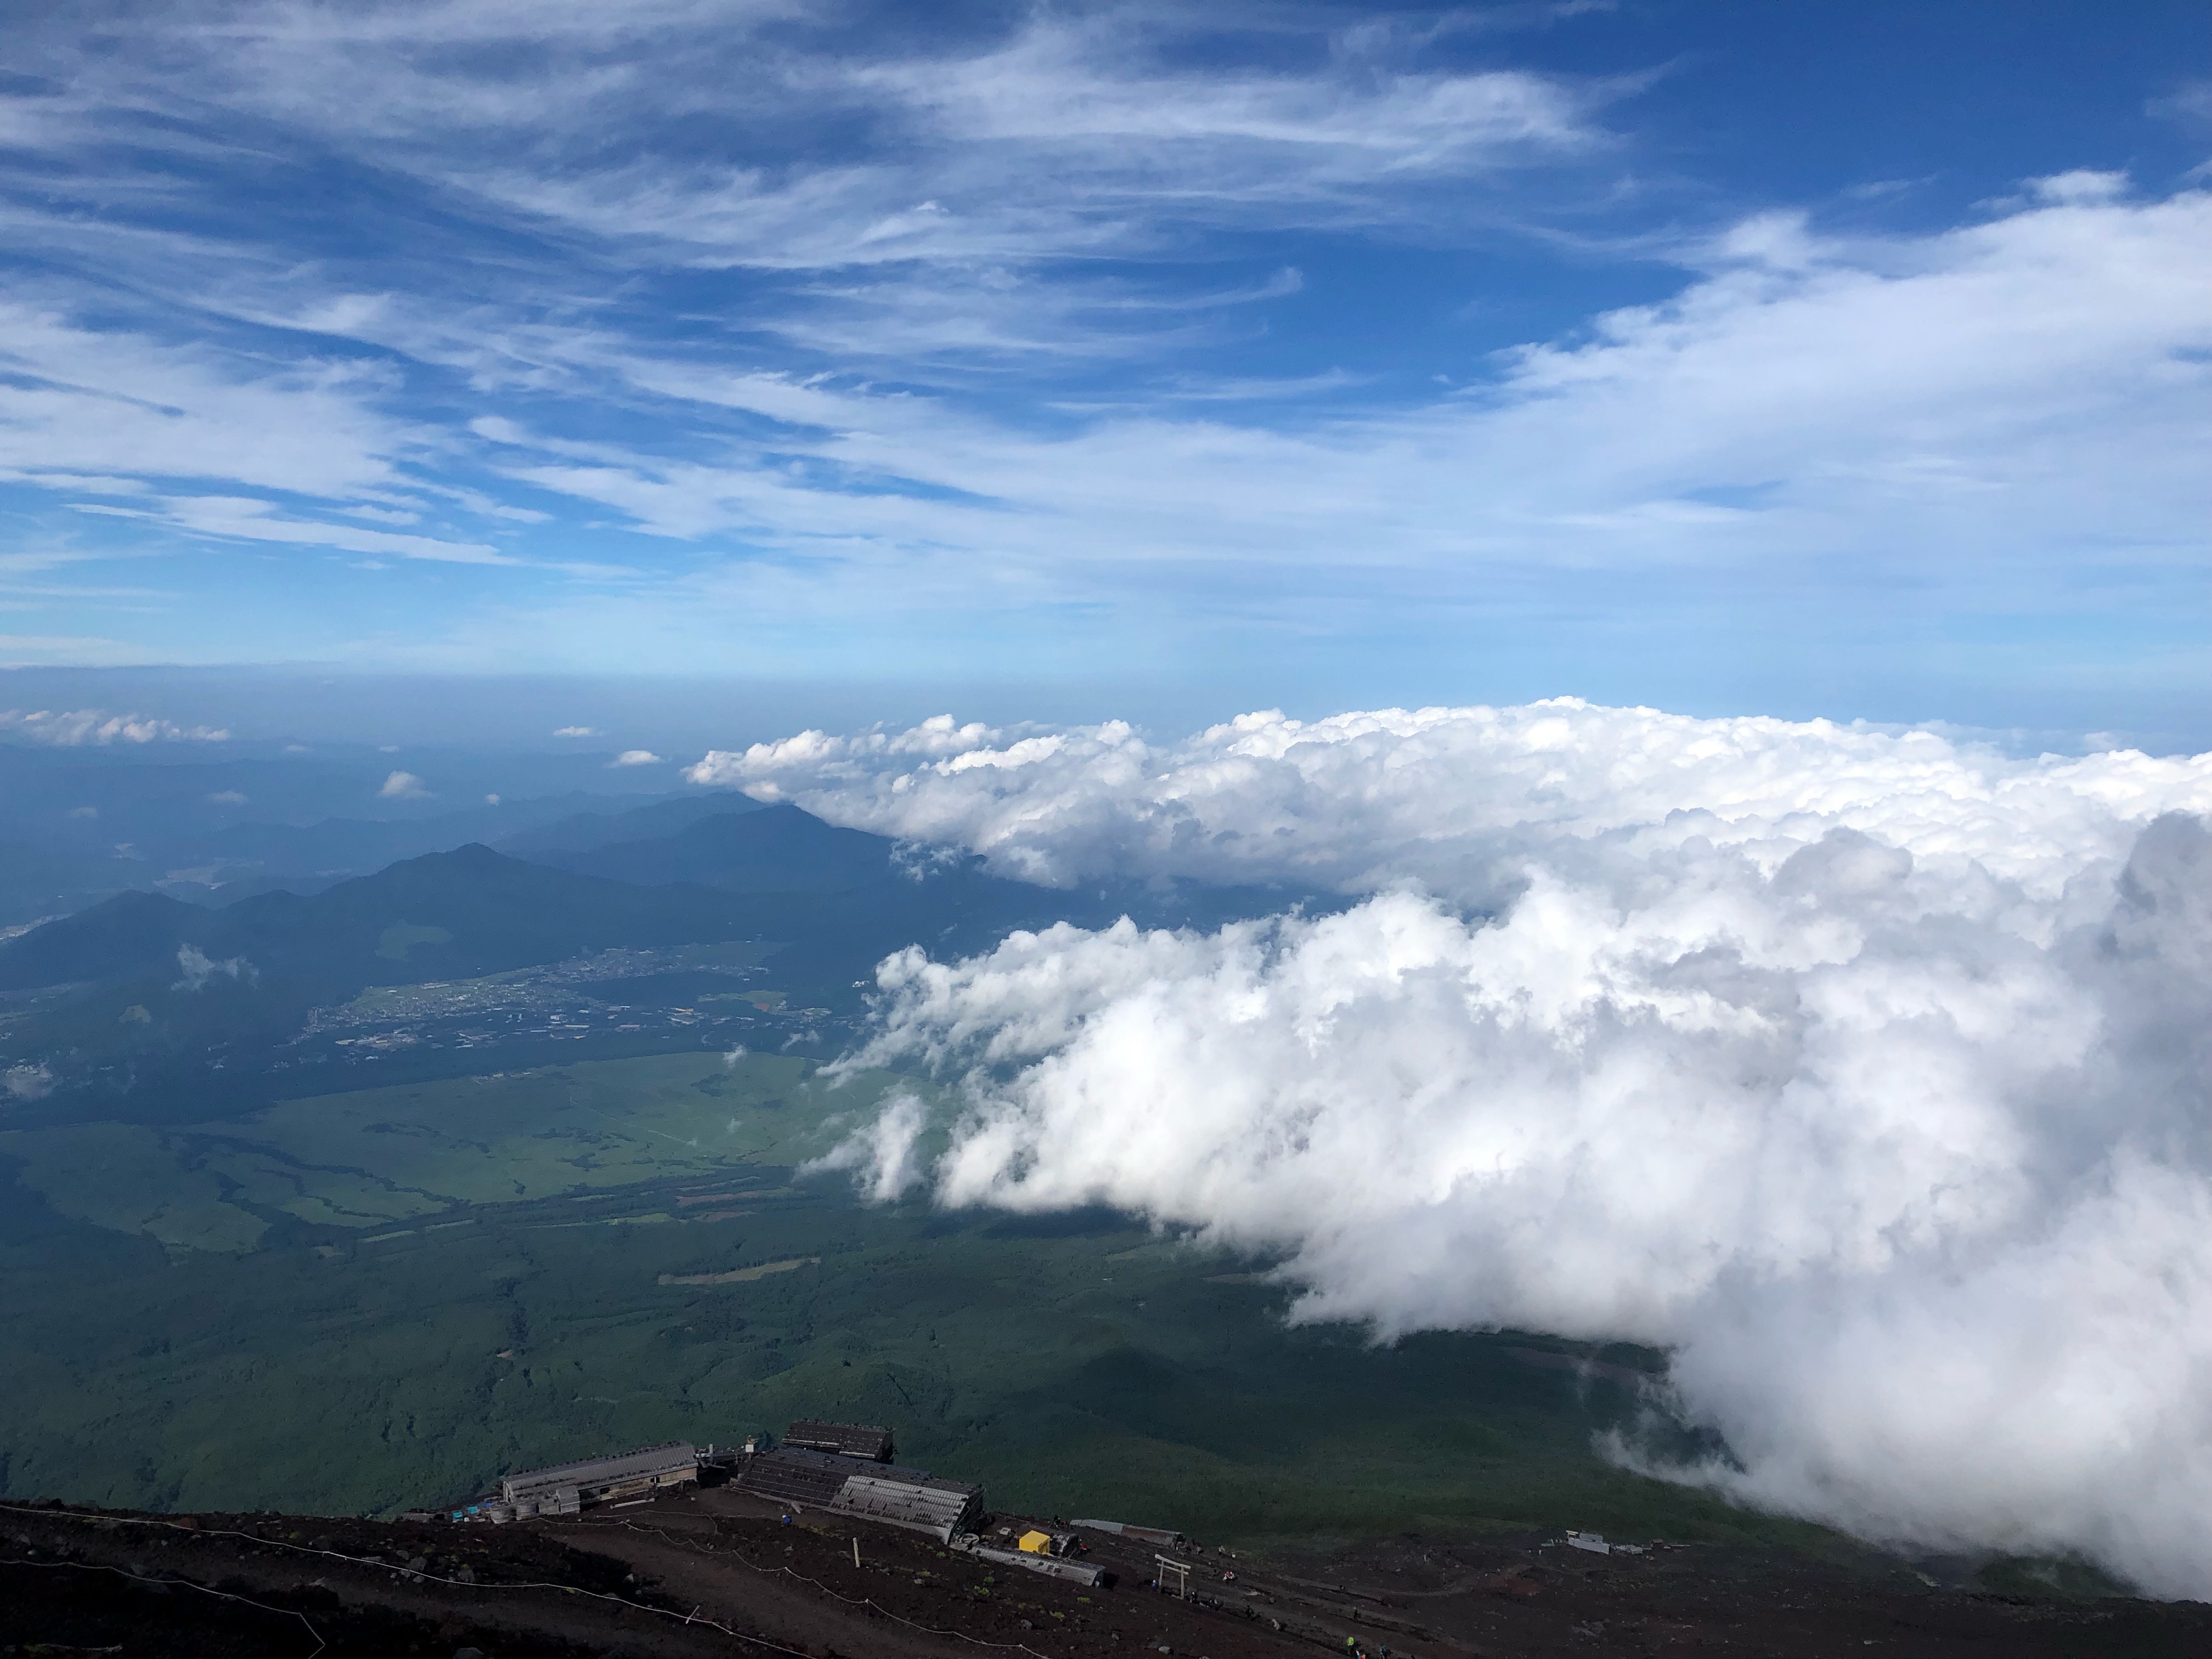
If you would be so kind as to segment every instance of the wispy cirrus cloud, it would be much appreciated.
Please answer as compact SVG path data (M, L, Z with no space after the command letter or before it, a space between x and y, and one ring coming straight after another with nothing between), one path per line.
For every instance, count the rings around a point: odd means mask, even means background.
M817 629L819 658L903 608L969 638L996 629L1008 662L1086 630L1095 649L1220 635L1312 639L1583 612L1595 570L1650 617L1734 607L1774 618L1849 568L1873 591L1934 595L1936 635L1987 604L2000 559L2012 614L2185 615L2203 504L2182 456L2203 424L2201 309L2182 298L2203 193L2084 167L1936 223L1850 195L1746 207L1692 184L1638 131L1659 66L1575 70L1520 49L1514 28L1588 27L1602 9L1538 6L1439 16L1218 9L1204 22L1135 5L946 11L896 28L861 9L678 3L513 9L485 0L324 6L178 2L100 19L52 17L26 32L27 75L0 102L0 220L40 261L16 264L0 401L0 478L81 551L283 548L395 589L480 564L487 583L407 648L571 662L654 639L703 669L738 616L749 653ZM1472 326L1498 285L1528 322ZM36 631L54 638L118 631L74 613ZM1555 276L1589 301L1529 310ZM1848 595L1810 612L1875 624Z
M1462 580L1566 559L1593 568L1776 568L1849 555L1917 582L1978 581L1981 559L2005 557L2021 604L2058 604L2071 551L2089 535L2149 567L2197 556L2190 529L2207 504L2202 478L2185 461L2201 420L2212 325L2197 300L2194 249L2212 230L2212 195L2132 200L2106 178L2094 189L2049 186L1991 221L1920 239L1833 239L1791 217L1748 221L1695 251L1699 275L1673 301L1605 314L1585 342L1531 346L1504 356L1490 379L1415 405L1261 426L1118 410L1059 434L1026 432L928 396L640 361L635 381L666 397L757 414L783 428L772 441L734 447L721 465L541 439L511 423L479 427L503 446L544 459L508 464L532 485L618 510L650 533L688 538L726 531L793 545L830 536L890 550L933 544L1017 560L1043 539L1062 582L1109 588L1127 549L1153 563L1261 560Z
M276 363L205 342L171 343L131 327L94 326L53 295L46 302L0 299L0 465L26 482L52 477L60 489L82 488L87 474L112 477L127 489L147 478L223 480L317 495L347 494L391 483L398 456L422 442L422 433L378 407L391 386L387 374L374 365L311 357Z
M511 565L522 563L488 544L444 541L434 538L304 520L285 514L272 502L251 498L206 495L167 497L153 508L78 503L78 512L162 523L198 535L308 547L326 547L360 553L459 564ZM392 514L401 522L410 521L416 514ZM357 514L364 509L349 507L340 510Z

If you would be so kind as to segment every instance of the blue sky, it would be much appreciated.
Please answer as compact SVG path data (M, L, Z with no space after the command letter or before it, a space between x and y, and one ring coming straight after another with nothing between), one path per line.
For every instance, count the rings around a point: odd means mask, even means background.
M2205 741L2212 605L2207 555L2212 28L2198 4L1566 3L1416 11L1337 6L957 6L361 2L75 7L10 27L12 73L0 82L0 665L318 664L381 673L720 677L747 683L1085 686L1159 711L1584 696L1686 709L1936 720Z

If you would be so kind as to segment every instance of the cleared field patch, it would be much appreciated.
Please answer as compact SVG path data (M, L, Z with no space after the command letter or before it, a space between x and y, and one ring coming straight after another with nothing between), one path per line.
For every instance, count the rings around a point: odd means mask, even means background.
M658 1276L656 1282L663 1285L711 1285L756 1281L771 1275L789 1272L805 1266L819 1264L822 1258L817 1255L787 1259L720 1273L681 1275L664 1273Z

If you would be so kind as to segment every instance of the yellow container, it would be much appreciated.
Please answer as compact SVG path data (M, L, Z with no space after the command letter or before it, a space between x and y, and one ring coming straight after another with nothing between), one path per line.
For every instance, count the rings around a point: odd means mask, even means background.
M1031 1530L1023 1534L1018 1541L1017 1547L1021 1552L1047 1555L1051 1553L1051 1536L1042 1530Z

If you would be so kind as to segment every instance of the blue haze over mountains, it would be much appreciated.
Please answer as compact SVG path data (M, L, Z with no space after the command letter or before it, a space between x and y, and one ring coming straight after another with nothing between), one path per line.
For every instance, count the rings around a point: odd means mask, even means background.
M912 944L944 957L986 950L1011 931L1067 921L1097 927L1127 915L1151 925L1204 925L1275 912L1313 896L1274 887L1118 883L1063 891L988 874L973 856L913 857L891 838L831 825L792 805L763 805L727 790L644 799L580 793L406 817L159 826L179 790L234 779L258 787L296 768L290 798L303 803L333 787L359 797L360 767L279 762L101 767L101 825L152 823L147 840L167 859L204 861L180 877L160 875L161 861L56 842L17 842L0 869L0 898L40 918L0 940L0 998L10 999L9 1058L43 1076L36 1097L14 1103L14 1126L100 1118L180 1121L296 1088L300 1033L318 1006L343 1004L368 987L460 981L607 953L761 942L775 986L826 1018L795 1034L803 1052L825 1052L849 1035L878 960ZM658 977L683 996L742 990L744 979L711 964ZM677 1030L614 1040L614 1049L652 1049ZM88 793L82 772L57 768L52 789ZM490 1064L471 1047L447 1061Z

